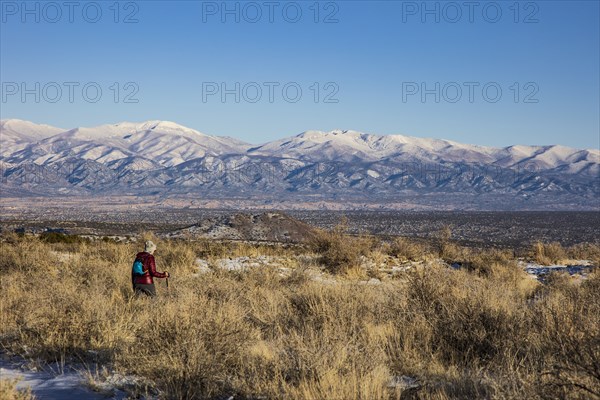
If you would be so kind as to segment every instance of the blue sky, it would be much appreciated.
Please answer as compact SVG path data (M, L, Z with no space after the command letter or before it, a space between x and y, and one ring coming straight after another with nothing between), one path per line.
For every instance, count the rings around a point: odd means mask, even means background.
M230 2L172 1L106 2L76 2L72 10L60 2L2 1L0 76L2 84L1 117L25 119L67 128L123 121L170 120L210 134L232 136L255 144L310 130L352 129L371 133L443 138L461 142L495 146L515 144L559 144L583 148L600 148L600 46L599 1L478 2L470 11L468 2L341 1L337 2Z

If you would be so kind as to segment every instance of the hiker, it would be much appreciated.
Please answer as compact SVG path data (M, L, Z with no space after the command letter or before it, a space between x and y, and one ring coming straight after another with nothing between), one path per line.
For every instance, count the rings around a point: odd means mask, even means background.
M156 269L155 259L153 254L156 249L156 245L151 241L146 241L144 252L139 252L136 256L132 271L132 279L133 289L135 294L140 294L142 293L152 297L156 297L156 290L154 285L153 278L167 278L170 276L168 272L159 273Z

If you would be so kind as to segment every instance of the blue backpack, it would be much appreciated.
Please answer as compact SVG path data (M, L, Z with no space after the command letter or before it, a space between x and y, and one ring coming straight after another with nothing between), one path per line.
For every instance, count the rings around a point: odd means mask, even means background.
M136 259L133 264L132 269L133 275L136 276L142 276L146 274L146 271L144 271L142 261L138 259Z

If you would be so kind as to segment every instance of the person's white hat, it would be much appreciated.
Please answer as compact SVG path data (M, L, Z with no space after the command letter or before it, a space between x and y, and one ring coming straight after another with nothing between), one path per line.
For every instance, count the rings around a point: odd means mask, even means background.
M151 241L149 240L145 242L145 252L147 252L151 254L156 250L156 245Z

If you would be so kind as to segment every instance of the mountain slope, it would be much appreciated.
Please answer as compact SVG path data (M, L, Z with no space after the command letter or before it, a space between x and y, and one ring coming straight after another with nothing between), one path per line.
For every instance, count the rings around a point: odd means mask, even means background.
M563 146L514 146L499 148L463 144L445 140L420 138L398 135L377 135L338 130L329 132L311 131L254 147L234 139L207 135L169 121L125 122L95 127L66 130L15 120L3 120L0 126L1 141L0 162L3 190L16 193L30 192L40 194L152 194L177 197L184 196L221 199L248 198L267 204L274 201L308 203L325 200L340 203L383 204L400 204L409 196L419 202L430 201L452 208L464 208L466 195L475 206L509 209L541 204L545 207L597 209L600 192L600 151L596 149L574 149Z
M522 163L527 162L543 169L548 169L579 162L600 163L600 150L581 150L558 145L550 146L525 146L519 145L502 148L497 148L464 144L445 140L412 137L400 135L376 135L350 131L335 130L330 132L308 131L293 137L278 140L250 149L248 153L319 161L328 160L347 160L358 159L372 161L386 159L398 161L432 161L489 163L504 167L514 167Z
M31 161L37 164L45 164L62 161L72 157L104 163L135 157L145 159L166 167L173 166L194 158L244 152L250 146L233 139L210 136L168 121L149 121L142 123L132 123L126 122L90 128L77 128L46 136L40 140L29 140L29 144L3 149L0 154L0 159L13 164ZM4 130L2 130L2 139L4 144ZM9 121L8 126L15 125Z
M37 124L27 121L15 119L8 119L4 120L0 120L0 140L1 144L0 148L1 154L10 153L23 148L32 143L52 136L64 131L63 129L47 125Z

